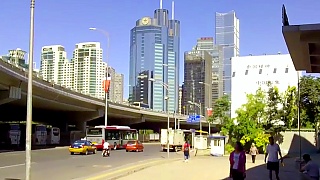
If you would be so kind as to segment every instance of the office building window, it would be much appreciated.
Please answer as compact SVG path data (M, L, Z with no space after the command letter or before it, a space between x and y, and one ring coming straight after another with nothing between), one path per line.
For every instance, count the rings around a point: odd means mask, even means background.
M235 72L233 72L232 75L232 77L235 77Z
M245 73L245 75L248 75L248 70L246 70Z
M273 73L276 73L277 72L277 68L274 68Z
M288 68L286 68L285 71L285 73L288 73Z
M262 74L262 69L259 69L259 74Z

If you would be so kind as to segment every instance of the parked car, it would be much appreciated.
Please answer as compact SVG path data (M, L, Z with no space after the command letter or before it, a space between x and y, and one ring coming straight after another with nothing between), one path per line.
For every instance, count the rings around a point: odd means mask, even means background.
M71 155L74 155L75 153L87 155L90 153L96 154L97 150L97 149L90 141L84 140L79 140L75 141L71 146L70 144L69 151Z
M137 140L131 140L127 142L126 147L126 152L136 151L137 152L143 152L144 148L143 144L139 141Z

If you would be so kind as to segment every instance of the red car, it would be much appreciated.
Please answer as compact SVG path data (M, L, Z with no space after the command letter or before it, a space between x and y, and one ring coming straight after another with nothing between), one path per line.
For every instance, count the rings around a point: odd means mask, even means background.
M131 140L127 142L126 147L126 152L134 151L139 152L143 152L144 148L143 144L139 141L137 140Z

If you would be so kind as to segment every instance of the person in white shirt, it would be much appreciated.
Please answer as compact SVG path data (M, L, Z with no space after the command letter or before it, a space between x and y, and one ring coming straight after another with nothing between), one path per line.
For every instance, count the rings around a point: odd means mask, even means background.
M266 149L265 160L266 163L267 161L267 168L269 171L269 176L270 180L272 180L272 171L275 171L276 177L277 180L280 180L279 175L279 156L277 155L280 155L280 160L282 164L283 162L283 160L281 152L279 145L274 142L274 138L273 137L269 137L269 143ZM268 162L267 160L268 157Z
M309 154L304 154L303 157L303 159L306 164L302 167L300 171L305 173L309 178L310 179L315 180L319 180L319 166L311 160L311 159Z
M109 144L106 140L103 145L103 150L102 155L104 155L104 154L109 148Z

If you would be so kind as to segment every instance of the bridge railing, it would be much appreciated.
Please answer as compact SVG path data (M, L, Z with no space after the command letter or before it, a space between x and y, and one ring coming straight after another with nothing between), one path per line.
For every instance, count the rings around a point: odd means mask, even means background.
M74 95L83 97L84 96L89 99L93 101L96 101L101 103L105 102L103 98L98 98L89 94L84 93L65 86L54 82L50 82L44 79L39 72L34 71L33 74L33 81L35 81L39 83L47 86L52 87L58 90L64 91L64 92L73 94ZM24 76L26 79L28 76L28 69L25 68L11 62L0 57L0 61L2 65L14 71L14 73L19 73L17 74ZM135 106L130 104L126 102L114 102L110 100L107 100L110 102L114 104L118 104L119 105L137 109L145 111L156 112L156 113L167 114L167 112L163 111L154 110L152 109ZM173 112L169 112L170 116L186 116L182 114L174 114Z

